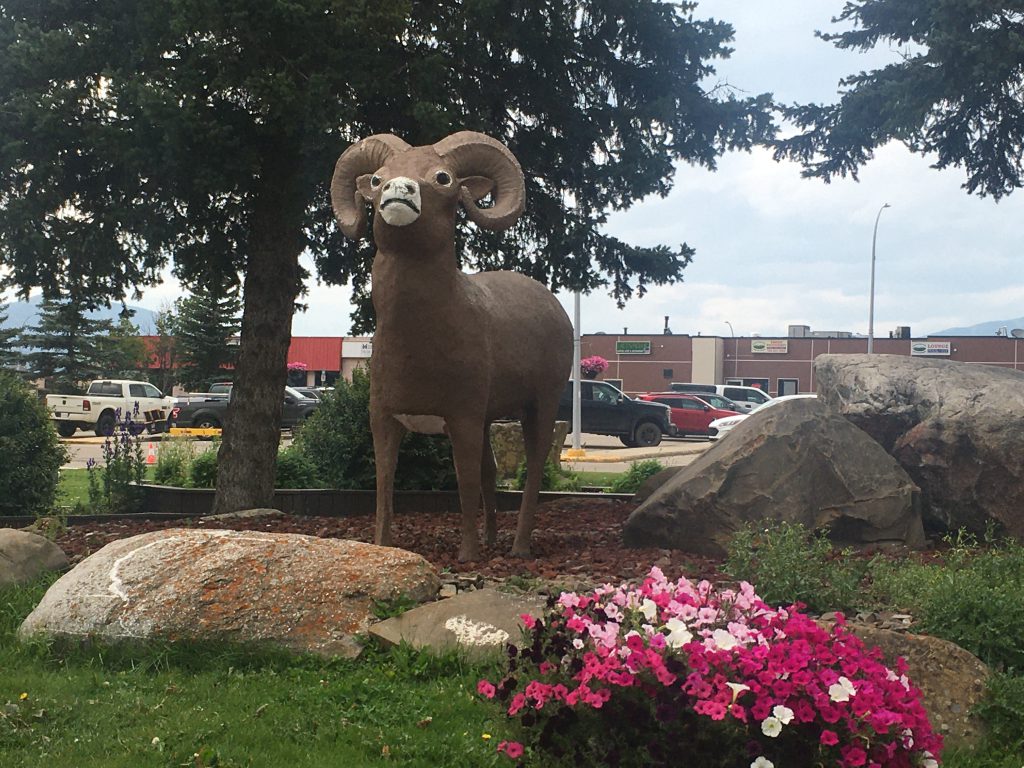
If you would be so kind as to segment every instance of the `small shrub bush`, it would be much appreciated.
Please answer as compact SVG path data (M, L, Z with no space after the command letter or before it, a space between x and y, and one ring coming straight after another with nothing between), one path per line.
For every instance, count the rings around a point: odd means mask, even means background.
M617 479L612 485L610 490L614 493L630 493L635 494L645 480L663 470L665 466L655 459L649 459L631 463L628 471Z
M193 439L187 437L163 439L158 454L157 463L154 468L154 483L162 485L185 487L190 481L190 466L197 454L196 444Z
M917 631L947 639L970 651L988 664L1001 668L1024 670L1024 637L1020 629L1024 624L1024 546L1013 541L981 545L971 536L962 532L947 540L950 547L942 563L926 564L880 562L872 565L871 591L876 601L907 611L914 616Z
M580 486L579 478L574 472L564 469L550 461L545 461L544 470L541 482L541 491L571 491L578 490ZM522 491L525 487L527 472L525 459L518 465L513 484L514 489Z
M731 542L723 571L733 578L761 585L763 599L771 605L788 605L799 603L815 613L855 610L861 600L860 585L869 566L868 561L853 558L849 550L837 552L824 533L811 534L800 524L772 521L757 527L749 526L736 533Z
M737 589L717 589L707 582L670 581L655 567L639 587L606 585L589 594L563 593L543 618L522 617L530 634L521 652L509 645L507 674L499 681L479 680L478 694L499 702L512 723L510 738L499 742L496 749L515 761L525 755L532 765L645 767L681 764L715 768L787 766L856 766L937 768L942 740L933 733L918 692L905 677L905 662L887 669L878 649L870 650L839 621L829 632L798 611L770 609L746 582Z
M374 489L376 484L373 444L369 418L369 373L357 368L351 382L340 380L296 435L294 447L303 453L316 468L318 477L327 487L345 489ZM453 489L457 487L448 437L408 433L403 440L396 469L394 488L404 490Z
M0 370L0 469L0 515L46 514L51 511L54 504L61 466L67 459L68 453L59 441L44 403L38 397L32 388L12 373Z
M215 447L209 449L192 459L189 469L189 484L195 488L212 488L216 486L217 472L217 459L218 451Z
M279 452L277 460L275 487L282 489L290 489L317 488L321 487L316 465L301 451L291 446Z

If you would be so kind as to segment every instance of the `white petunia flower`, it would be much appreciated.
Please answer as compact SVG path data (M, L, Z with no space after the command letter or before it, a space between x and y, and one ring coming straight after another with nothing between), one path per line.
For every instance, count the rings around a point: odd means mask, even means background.
M750 768L774 768L774 764L764 756L759 756L751 763Z
M852 682L844 676L839 678L837 683L831 685L828 690L830 699L834 702L846 702L857 692Z
M649 622L653 621L657 618L658 608L656 604L653 600L646 598L641 604L639 609L642 614Z
M740 683L727 682L726 684L732 691L732 703L734 703L742 691L750 690L750 687L744 684Z
M714 643L719 649L728 651L737 646L738 642L734 636L724 629L716 629L712 634L712 639Z
M779 719L770 715L761 722L761 729L763 734L771 738L775 738L781 733L783 725Z
M788 725L792 720L795 714L793 710L783 705L778 705L773 708L773 716L779 720L782 725Z
M666 645L670 648L678 648L692 641L693 637L692 633L689 631L685 622L677 618L672 617L666 622L665 627L668 631L666 638Z

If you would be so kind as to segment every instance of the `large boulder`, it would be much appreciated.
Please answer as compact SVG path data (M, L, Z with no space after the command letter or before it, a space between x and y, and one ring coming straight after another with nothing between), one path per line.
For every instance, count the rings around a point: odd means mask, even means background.
M954 643L935 637L907 632L899 632L859 622L848 622L846 627L868 645L881 648L887 666L895 670L898 658L906 659L909 682L922 691L922 700L934 729L943 735L946 747L969 746L977 742L984 733L984 723L971 711L983 700L989 671L987 666L972 654Z
M404 596L420 602L435 597L440 583L433 567L422 557L402 550L350 541L291 534L220 530L167 529L112 542L77 565L54 584L18 631L23 638L39 634L74 638L97 637L112 641L158 638L168 640L217 640L268 643L296 651L355 657L360 651L357 635L365 634L373 620L374 603Z
M525 460L525 447L521 423L517 421L494 422L490 428L490 439L495 461L498 480L504 480L515 478L520 466ZM570 425L564 421L555 421L552 445L547 461L558 467L561 453Z
M670 547L712 557L723 557L734 534L745 526L769 520L795 522L814 530L827 528L835 542L854 545L885 544L924 545L923 531L916 505L914 484L879 444L814 398L787 401L750 416L688 466L681 469L632 512L623 529L626 545Z
M816 359L815 374L820 398L880 442L896 458L921 490L922 513L926 527L937 532L965 527L981 534L992 522L1011 536L1024 539L1024 373L1004 368L942 360L885 355L824 355Z
M15 529L3 528L0 532L0 586L24 583L31 581L46 571L63 571L68 568L69 562L64 552L50 540L38 534Z

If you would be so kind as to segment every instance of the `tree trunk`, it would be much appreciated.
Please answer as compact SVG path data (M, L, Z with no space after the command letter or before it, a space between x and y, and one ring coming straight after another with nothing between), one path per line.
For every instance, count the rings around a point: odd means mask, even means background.
M304 195L297 189L298 159L277 147L267 153L250 227L249 248L245 278L240 352L236 366L232 396L227 412L218 460L217 484L213 512L220 513L272 506L288 353L294 304L300 287L298 260L301 249L301 231Z

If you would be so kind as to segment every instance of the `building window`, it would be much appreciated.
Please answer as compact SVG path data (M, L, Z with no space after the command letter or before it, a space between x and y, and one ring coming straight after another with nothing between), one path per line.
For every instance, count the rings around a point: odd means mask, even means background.
M799 391L799 379L790 379L778 378L778 395L780 396L797 394Z
M663 369L663 378L671 380L674 376L674 369Z

